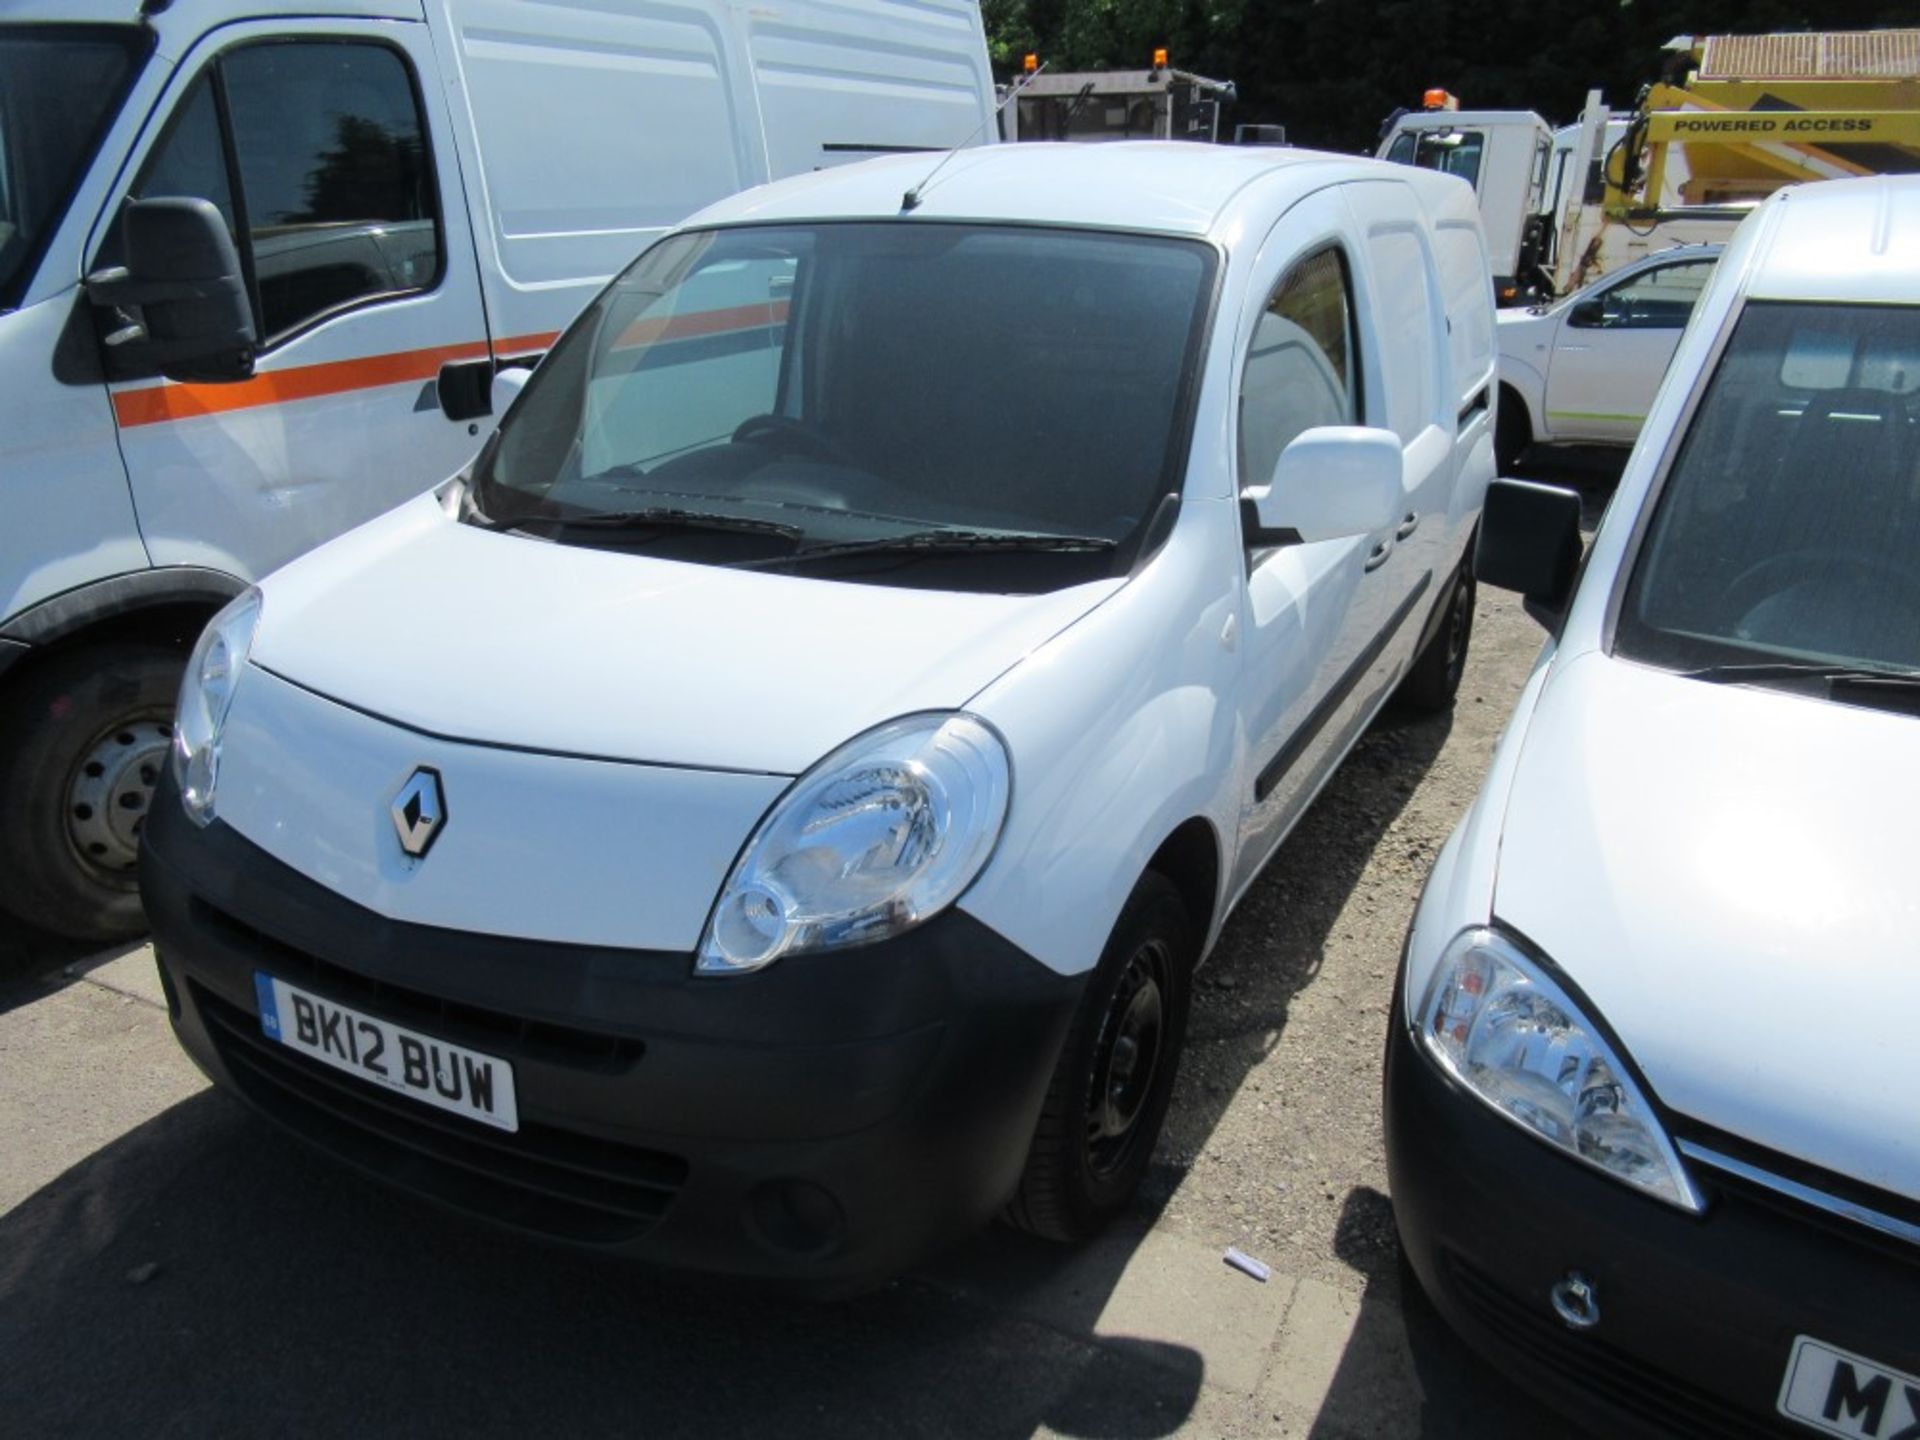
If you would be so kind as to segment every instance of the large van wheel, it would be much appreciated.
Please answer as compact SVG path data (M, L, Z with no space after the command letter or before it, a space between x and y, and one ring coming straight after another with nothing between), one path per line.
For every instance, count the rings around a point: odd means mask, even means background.
M132 938L145 929L135 870L139 838L156 781L166 763L183 658L175 651L152 645L117 644L86 647L53 657L28 673L6 698L6 715L0 723L0 794L7 797L0 833L0 893L8 910L33 925L77 940L106 943Z
M1437 630L1415 658L1398 689L1396 700L1411 710L1432 714L1442 712L1451 706L1462 682L1473 625L1477 590L1469 561L1454 575L1452 592L1444 602L1447 608Z
M1170 1101L1188 1016L1191 970L1200 940L1178 891L1167 879L1150 872L1142 878L1123 910L1083 996L1052 1078L1020 1183L1003 1216L1016 1227L1050 1239L1072 1241L1089 1238L1129 1204L1147 1169Z

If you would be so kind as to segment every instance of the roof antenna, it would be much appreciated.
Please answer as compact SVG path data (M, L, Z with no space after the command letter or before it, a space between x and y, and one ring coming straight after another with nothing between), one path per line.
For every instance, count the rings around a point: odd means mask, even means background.
M994 110L961 144L948 151L930 173L903 194L900 213L905 214L917 209L921 203L923 192L949 161L955 157L960 149L970 147L991 123L995 122L1004 111L1048 66L1043 62L1024 73L1021 79L1010 87Z

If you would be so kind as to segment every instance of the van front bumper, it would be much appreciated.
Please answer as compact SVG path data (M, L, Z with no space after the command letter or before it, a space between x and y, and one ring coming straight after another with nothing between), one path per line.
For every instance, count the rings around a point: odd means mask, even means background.
M1815 1434L1779 1414L1776 1407L1796 1337L1804 1335L1908 1373L1920 1373L1920 1250L1695 1162L1689 1171L1709 1199L1698 1217L1650 1199L1562 1154L1495 1114L1431 1063L1409 1030L1398 993L1391 1014L1385 1082L1385 1129L1390 1187L1403 1249L1425 1290L1448 1322L1497 1368L1599 1436L1732 1437ZM1597 1298L1598 1323L1577 1331L1555 1311L1551 1291L1572 1271L1587 1278Z
M143 840L141 881L174 1026L182 1045L211 1078L287 1129L363 1171L437 1201L529 1233L668 1265L842 1289L876 1282L986 1222L1015 1189L1083 978L1059 976L957 909L893 940L832 954L788 957L753 975L696 977L691 955L550 944L399 923L358 906L282 864L225 825L191 826L168 779L158 789ZM512 1135L443 1113L321 1064L262 1035L255 996L255 974L266 973L351 1008L510 1062L521 1126Z

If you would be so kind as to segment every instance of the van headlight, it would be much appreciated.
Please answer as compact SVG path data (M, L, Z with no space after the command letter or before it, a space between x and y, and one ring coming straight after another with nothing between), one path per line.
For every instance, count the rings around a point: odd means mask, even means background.
M1574 1157L1669 1204L1698 1214L1704 1207L1658 1117L1617 1052L1539 963L1497 930L1476 928L1462 932L1449 946L1429 985L1415 1024L1424 1047L1446 1072L1499 1114Z
M983 721L964 713L931 713L892 721L845 744L803 775L762 821L733 870L713 910L695 968L704 973L755 971L786 954L842 948L889 938L929 919L958 898L986 864L1002 830L1010 795L1010 767L1004 742Z
M261 593L256 586L232 601L213 618L199 639L188 662L178 702L170 764L186 814L196 825L205 826L214 819L214 800L223 731L238 680L246 664L262 609Z

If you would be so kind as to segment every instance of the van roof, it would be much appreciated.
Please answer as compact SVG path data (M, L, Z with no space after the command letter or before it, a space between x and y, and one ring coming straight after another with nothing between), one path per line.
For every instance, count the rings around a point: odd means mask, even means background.
M230 3L220 5L216 13L209 8L175 0L171 8L186 10L200 9L211 22L226 23L237 19L299 16L392 18L418 20L425 18L421 0L316 0L312 3L289 7L285 0L261 0L241 6ZM142 0L0 0L0 23L140 23L142 13Z
M1920 303L1920 175L1857 178L1813 183L1786 188L1769 198L1748 224L1766 224L1746 262L1746 291L1751 298L1860 303Z
M1276 175L1296 178L1301 195L1337 179L1377 176L1415 183L1419 172L1366 159L1273 147L1214 146L1182 141L1083 143L1034 142L984 145L963 150L892 157L820 171L753 189L703 210L689 224L840 218L891 218L901 214L903 194L915 185L924 185L915 215L927 218L989 220L1152 231L1198 236L1210 233L1239 194L1257 180Z

